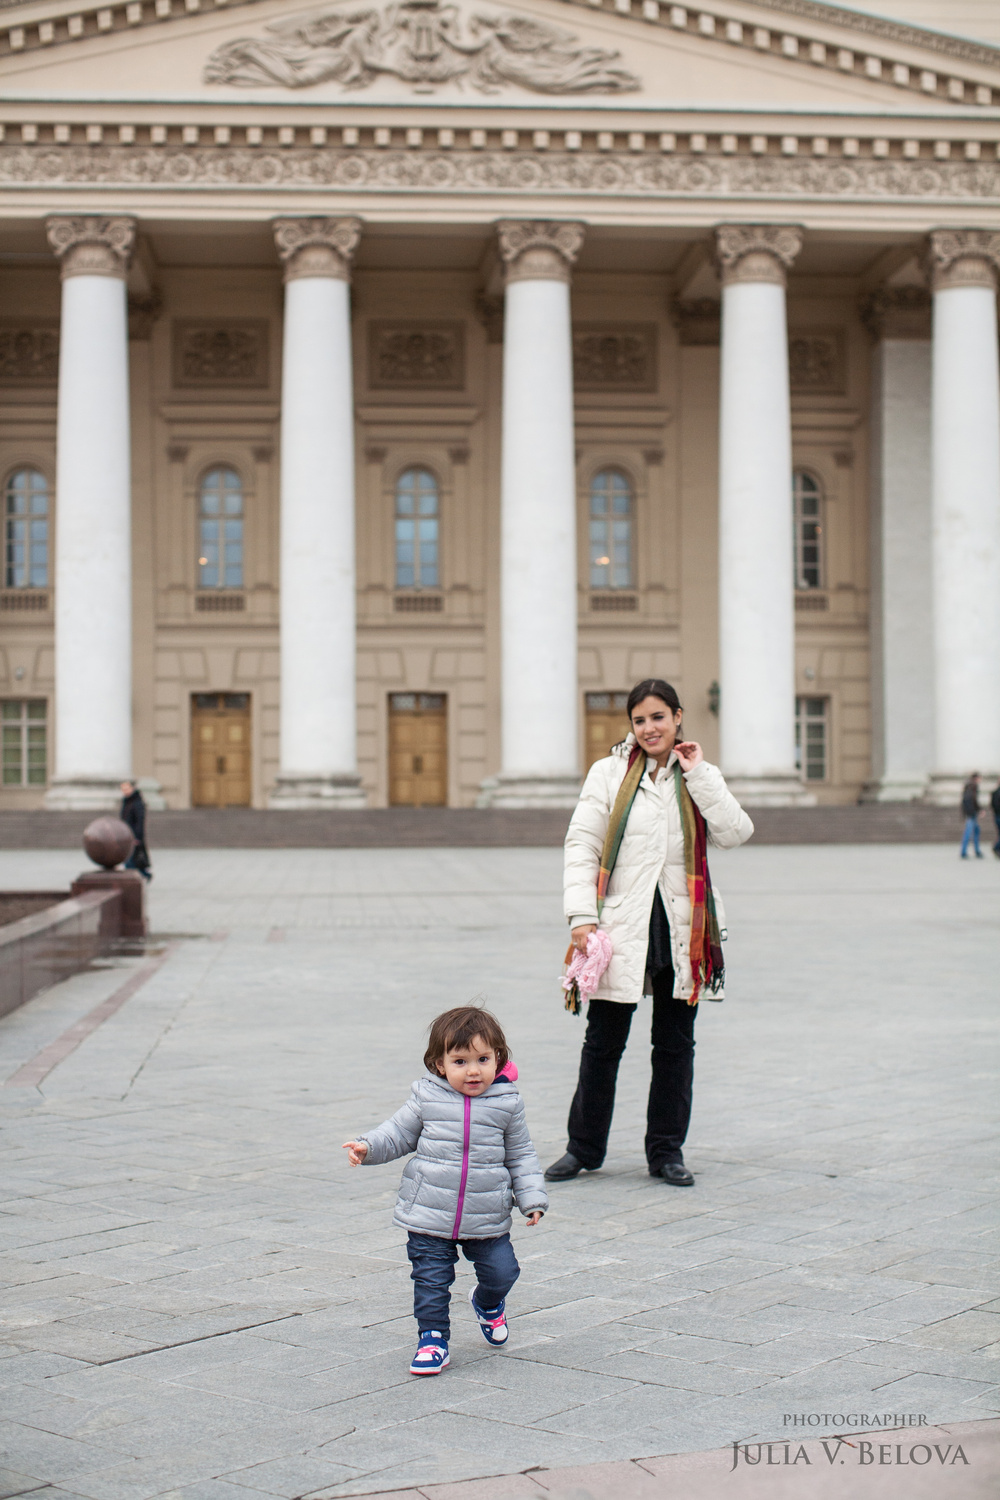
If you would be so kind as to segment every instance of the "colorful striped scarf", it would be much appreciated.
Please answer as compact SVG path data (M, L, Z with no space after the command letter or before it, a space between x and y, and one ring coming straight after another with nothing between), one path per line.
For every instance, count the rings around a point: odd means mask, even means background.
M679 764L675 761L673 769L674 785L682 821L684 837L685 867L691 914L689 953L692 971L693 989L687 1003L693 1006L698 1004L702 991L717 996L724 982L724 961L721 943L721 936L707 859L707 825L704 817L691 796Z
M691 911L689 954L692 972L693 988L687 1004L696 1006L704 991L715 996L721 990L724 980L724 963L719 926L707 860L707 826L703 815L690 795L679 764L675 760L673 779L683 830L686 877ZM602 850L597 881L597 910L600 917L631 809L646 766L646 755L637 743L630 751L626 772L612 808ZM578 1014L581 1009L579 994L572 989L566 995L566 1008ZM569 963L573 948L566 957Z

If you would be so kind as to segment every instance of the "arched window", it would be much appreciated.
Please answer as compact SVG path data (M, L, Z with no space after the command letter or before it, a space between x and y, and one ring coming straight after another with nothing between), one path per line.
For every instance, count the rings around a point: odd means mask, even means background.
M633 491L629 480L620 470L608 469L594 475L590 488L590 586L599 589L627 589L633 587Z
M25 467L10 473L5 488L4 586L8 588L45 588L48 584L49 517L49 488L47 478L37 469Z
M232 468L220 467L208 471L202 479L199 492L198 587L202 589L237 589L243 587L243 487L239 476Z
M437 481L429 471L421 468L410 468L401 473L396 485L395 514L396 587L401 589L432 588L439 586L439 501Z
M823 583L822 492L818 480L806 470L795 470L793 477L794 517L795 587L799 590L820 589Z

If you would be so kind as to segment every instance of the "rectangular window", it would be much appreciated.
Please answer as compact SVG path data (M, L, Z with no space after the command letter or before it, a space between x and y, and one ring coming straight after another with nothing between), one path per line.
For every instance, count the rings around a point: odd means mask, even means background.
M804 782L821 782L828 778L828 747L827 743L828 703L827 698L799 696L796 700L796 766Z
M405 471L398 480L396 491L395 535L396 551L396 588L403 589L437 588L440 582L439 569L439 501L437 481L428 470L413 468Z
M590 553L590 584L595 589L629 589L633 583L632 552L632 521L633 499L631 484L624 474L616 470L606 470L596 475L591 482L589 535Z
M798 469L793 476L795 573L795 586L797 590L820 589L823 585L823 554L822 495L818 480L806 471Z
M46 786L47 779L46 700L4 700L0 705L0 740L2 744L2 785L7 786Z
M44 475L37 470L26 468L9 475L6 486L4 586L8 588L45 588L48 582L49 502L48 483Z

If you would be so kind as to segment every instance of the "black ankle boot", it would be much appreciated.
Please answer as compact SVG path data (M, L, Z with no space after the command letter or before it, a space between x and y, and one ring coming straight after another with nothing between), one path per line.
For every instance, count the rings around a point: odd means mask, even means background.
M582 1164L572 1153L568 1152L544 1171L545 1181L562 1181L574 1179L584 1168Z

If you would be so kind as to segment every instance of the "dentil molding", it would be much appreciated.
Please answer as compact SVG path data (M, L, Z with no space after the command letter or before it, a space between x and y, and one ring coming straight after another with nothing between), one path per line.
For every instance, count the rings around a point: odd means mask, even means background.
M361 221L356 218L317 218L276 219L273 227L278 254L284 265L284 281L313 277L330 277L349 281L352 261L361 233Z
M928 238L927 264L933 291L956 287L981 286L994 291L997 284L997 274L1000 269L1000 233L974 229L933 231Z
M46 220L46 231L50 246L60 261L62 279L78 275L97 275L124 279L127 274L135 244L136 222L132 217L68 216L54 216Z
M802 246L802 230L792 226L756 225L721 225L716 231L716 254L723 286L745 282L786 284L787 274Z
M462 194L594 196L622 194L651 199L708 200L717 197L772 200L987 205L992 209L1000 195L1000 162L727 156L496 150L390 150L322 146L279 149L241 147L116 145L91 146L0 144L0 185L50 190L62 186L182 192L296 192L311 188L338 188L354 194Z
M522 280L570 280L572 267L583 245L585 226L581 223L538 220L502 221L497 224L498 248L505 268L507 284Z

